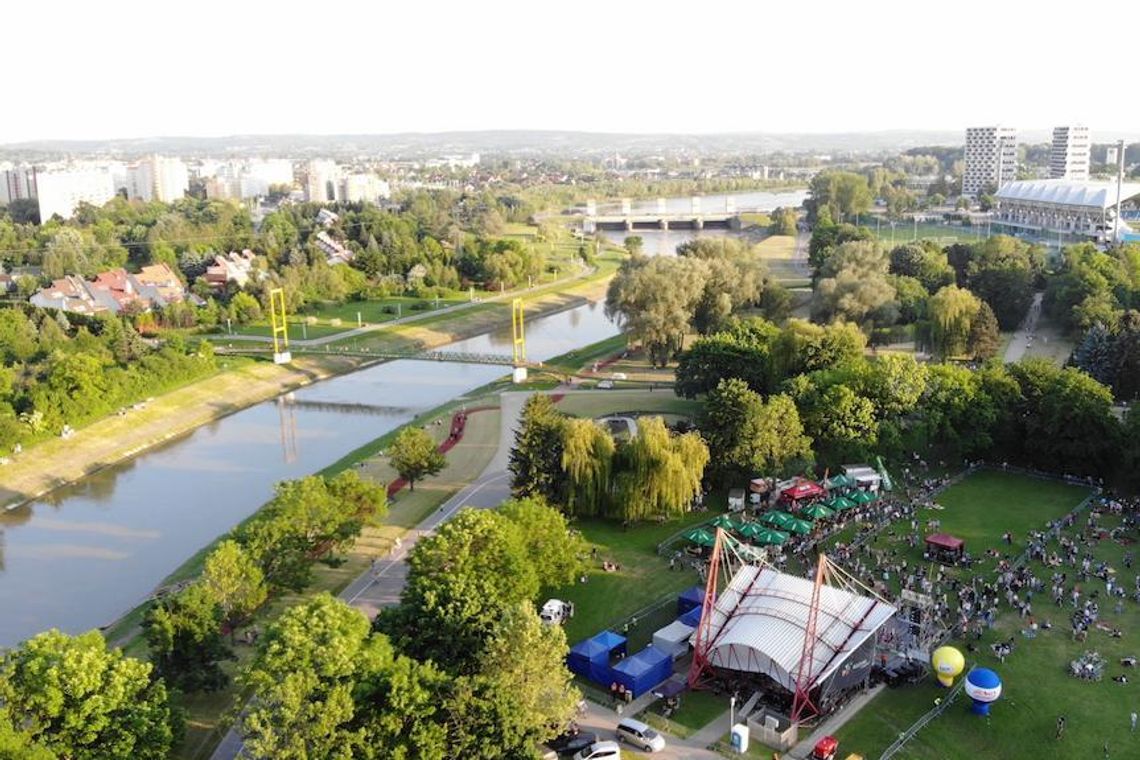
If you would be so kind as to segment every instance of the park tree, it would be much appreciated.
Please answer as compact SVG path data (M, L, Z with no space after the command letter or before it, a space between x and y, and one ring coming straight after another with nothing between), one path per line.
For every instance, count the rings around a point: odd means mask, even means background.
M870 242L875 240L875 233L866 227L847 224L833 224L822 221L814 227L809 246L809 263L813 271L813 279L818 280L824 267L842 244L849 242L857 242L861 241Z
M1132 308L1123 314L1119 322L1114 342L1117 372L1113 387L1116 397L1121 400L1132 401L1140 396L1140 312Z
M1066 472L1100 475L1110 474L1120 442L1120 426L1112 411L1112 391L1073 367L1060 369L1046 360L1030 359L1009 366L1009 373L1020 388L1020 399L1010 408L1009 419L1013 427L1010 438L1020 443L1021 456L1030 464L1045 469L1062 462Z
M0 706L0 757L10 760L57 760L57 755L44 745L36 741L25 726L14 724L10 715L5 707Z
M354 692L362 670L372 664L384 642L371 637L369 622L360 612L327 594L322 594L286 610L259 639L257 655L243 677L243 684L252 691L253 698L239 717L238 726L247 752L254 757L305 760L309 758L350 758L368 756L368 732L356 723Z
M689 256L676 257L632 258L625 260L608 287L605 309L607 316L615 320L629 333L631 340L642 343L655 365L664 366L683 345L684 336L690 330L696 308L704 292L708 273L708 264L702 259Z
M815 222L822 207L827 207L832 219L843 220L868 211L874 199L866 177L858 173L834 170L829 170L817 173L811 182L811 193L805 205L808 210L809 219Z
M545 588L562 586L574 583L580 576L583 569L581 557L585 555L585 544L580 532L571 530L566 517L557 510L536 499L511 499L502 503L497 510L499 515L513 525L518 531L530 564L537 575L539 586Z
M920 241L895 247L890 253L890 274L914 278L918 280L929 294L936 292L943 286L955 283L955 274L942 248L928 241Z
M244 325L261 318L261 307L256 298L242 290L233 296L229 308L233 321L240 325Z
M164 682L152 678L151 665L123 655L119 649L109 649L100 632L92 631L72 637L53 629L38 635L5 652L0 660L0 704L26 737L60 757L78 760L166 760L181 727L171 708Z
M772 346L781 331L776 325L759 318L750 318L736 321L725 330L699 338L686 350L679 355L674 388L677 395L687 398L694 398L715 388L721 380L736 377L742 379L753 390L759 393L769 393L773 388L775 379L772 364Z
M563 470L563 427L566 419L557 412L549 395L539 393L529 397L524 404L509 461L508 468L512 476L512 493L517 497L539 497L550 503L562 503L565 491L565 478Z
M1008 236L995 236L974 245L974 251L967 267L967 280L970 291L990 305L1002 330L1013 330L1022 322L1033 300L1036 279L1043 269L1044 259L1043 249Z
M988 302L980 301L979 309L972 322L967 343L968 352L972 355L975 360L986 360L996 356L1001 346L1000 326L994 313Z
M898 318L895 303L895 291L887 275L889 261L886 254L876 242L849 242L839 245L820 272L821 278L817 284L812 306L813 314L818 321L840 320L869 325L890 325Z
M575 715L580 695L564 662L568 651L562 627L542 625L530 602L520 602L506 610L479 654L474 674L457 678L446 704L451 740L451 756L489 760L506 757L531 757L534 747L560 733Z
M786 207L781 207L774 210L770 215L771 221L769 227L769 232L774 235L794 236L797 231L797 215L795 209Z
M912 277L892 275L887 278L895 290L895 300L898 311L898 323L906 325L915 323L926 319L928 302L930 295L920 281Z
M637 256L642 253L644 245L644 240L641 236L631 235L624 238L623 244L627 252L632 256Z
M874 447L878 440L879 427L874 403L842 382L821 387L809 376L801 376L788 385L803 420L806 433L815 441L817 455L827 463L837 463L865 457Z
M616 448L614 441L609 433L591 419L572 418L567 420L563 428L562 455L562 467L567 479L566 508L568 514L578 516L591 516L604 514L608 506L613 468L613 460Z
M224 643L221 632L223 623L222 610L208 588L202 582L196 582L177 593L165 597L148 610L143 625L144 633L157 674L173 687L185 692L216 691L225 687L229 680L221 666L221 661L233 658L232 652Z
M926 364L920 364L910 354L883 354L865 364L859 384L861 393L874 403L879 418L898 417L909 414L914 411L926 387L928 370Z
M415 482L429 476L437 474L444 469L447 463L445 456L439 452L436 444L430 435L422 428L415 426L407 426L399 432L388 449L389 461L400 477L408 482L410 491L414 491Z
M701 491L701 482L709 457L708 447L697 433L671 434L660 417L642 417L638 422L638 433L626 444L619 448L616 464L615 499L616 516L628 522L659 517L669 518L683 514Z
M219 607L222 623L229 629L232 641L236 627L265 602L268 593L265 585L263 572L254 560L236 540L228 539L220 543L206 558L203 572L198 582L203 586L207 594Z
M966 351L973 322L979 311L981 303L977 297L969 291L950 284L940 290L929 300L929 306L932 340L935 353L943 357L961 356Z
M479 654L507 610L523 601L533 601L540 588L540 579L518 526L495 511L463 509L435 533L418 541L408 558L408 580L397 607L384 610L376 620L377 629L388 635L399 651L420 661L430 660L449 672L470 674L478 669Z
M828 325L821 325L799 319L790 319L772 344L772 362L773 382L777 383L796 375L845 366L860 359L866 346L866 336L852 323L838 322Z
M741 477L751 477L758 473L784 473L789 466L803 463L811 458L811 440L804 434L798 411L790 398L783 395L773 395L766 403L740 379L724 380L708 395L698 425L709 447L713 471L723 482L730 483Z

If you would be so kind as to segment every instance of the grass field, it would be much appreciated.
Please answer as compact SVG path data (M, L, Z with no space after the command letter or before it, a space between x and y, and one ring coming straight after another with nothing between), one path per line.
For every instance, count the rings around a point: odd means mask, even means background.
M1004 693L989 719L971 715L965 697L919 733L897 757L918 760L965 760L975 758L1100 758L1106 739L1113 758L1140 757L1140 737L1129 733L1128 714L1140 708L1140 695L1133 694L1134 685L1114 683L1109 677L1120 672L1119 658L1140 653L1140 605L1128 600L1118 616L1109 604L1102 604L1101 619L1125 633L1119 640L1093 628L1086 643L1072 641L1068 619L1072 609L1054 607L1046 594L1034 597L1034 612L1039 622L1047 620L1055 626L1031 640L1019 634L1026 622L1006 611L970 654L964 642L955 642L967 656L967 662L996 670L1004 681ZM1008 528L1019 538L1030 527L1044 527L1046 522L1076 505L1086 493L1083 489L997 472L982 472L949 489L939 500L947 508L938 514L944 530L965 537L975 555L986 546L1004 547L999 535ZM837 733L845 752L857 752L873 758L929 708L942 691L931 679L917 686L885 691ZM1103 681L1094 683L1071 678L1067 672L1069 662L1087 649L1098 651L1110 661ZM1123 544L1099 540L1091 550L1094 557L1117 569L1125 585L1131 589L1133 573L1122 568ZM1003 665L991 654L989 644L1013 637L1016 650ZM1067 715L1067 733L1062 741L1053 740L1056 718ZM1047 582L1052 571L1034 562L1034 573ZM1104 586L1095 579L1081 586L1088 593ZM1117 518L1106 517L1100 523L1107 529L1120 524ZM995 563L988 562L974 572L991 575ZM1085 522L1081 519L1069 535L1076 535ZM1023 547L1015 540L1014 551Z
M898 245L916 240L928 239L943 245L947 245L958 242L973 243L987 238L984 227L966 227L933 223L919 223L916 228L914 224L903 221L896 224L893 230L885 219L880 221L861 219L861 224L877 231L878 236L885 245Z
M643 389L637 390L617 390L595 393L569 394L559 402L558 409L564 413L584 417L595 417L622 412L657 413L694 416L701 407L700 402L676 397L669 388L650 392Z
M773 235L766 238L757 244L756 248L762 260L766 263L773 278L780 282L799 281L809 274L806 261L802 262L802 266L795 260L795 236Z
M288 316L288 335L291 340L323 337L356 328L358 324L358 313L362 324L380 324L399 318L467 302L469 296L457 294L451 297L437 299L423 299L411 297L391 297L383 299L316 304L302 313ZM267 336L272 334L267 320L234 328L235 334ZM316 318L316 324L307 324L309 318ZM334 324L333 320L340 320L340 324Z

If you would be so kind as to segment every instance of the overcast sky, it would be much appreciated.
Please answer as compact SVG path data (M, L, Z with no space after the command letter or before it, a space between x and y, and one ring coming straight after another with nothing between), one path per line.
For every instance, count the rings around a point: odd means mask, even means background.
M1135 71L1129 40L1138 11L1129 3L1031 3L1005 0L930 2L654 0L505 1L372 0L368 2L227 0L94 2L41 0L4 5L2 53L8 70L0 143L38 139L270 133L372 133L490 129L561 129L605 132L818 132L961 128L973 124L1002 123L1029 130L1080 122L1099 132L1140 132L1140 105L1134 84L1113 85L1113 71Z

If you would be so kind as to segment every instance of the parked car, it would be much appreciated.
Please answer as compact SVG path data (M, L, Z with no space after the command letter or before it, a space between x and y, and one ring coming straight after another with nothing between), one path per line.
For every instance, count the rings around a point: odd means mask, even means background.
M618 760L622 757L620 747L616 741L599 741L581 750L578 754L574 755L573 760Z
M614 389L614 384L612 380L602 380L598 382L596 387L599 389Z
M655 752L663 750L666 744L663 736L643 722L630 718L620 720L616 728L617 741L626 743L648 752Z
M569 731L548 742L547 746L556 752L560 757L571 756L590 746L598 741L598 735L592 732L579 731L575 732Z

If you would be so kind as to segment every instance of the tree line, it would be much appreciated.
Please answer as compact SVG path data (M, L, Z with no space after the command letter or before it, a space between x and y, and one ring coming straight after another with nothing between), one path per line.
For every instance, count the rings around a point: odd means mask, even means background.
M136 402L214 373L217 369L211 345L204 342L191 348L178 335L156 347L145 341L130 320L111 315L91 317L32 309L4 308L0 310L0 426L0 450L6 451L48 436L60 435L66 425L75 428Z

